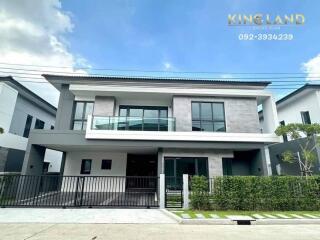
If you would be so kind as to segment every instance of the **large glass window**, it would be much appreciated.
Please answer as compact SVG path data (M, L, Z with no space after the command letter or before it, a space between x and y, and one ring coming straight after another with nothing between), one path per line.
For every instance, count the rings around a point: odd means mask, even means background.
M121 118L118 127L119 131L120 130L155 131L168 131L168 112L167 107L142 106L120 106L119 114Z
M75 102L73 128L73 130L84 130L86 129L87 121L87 116L92 114L93 110L93 102Z
M221 132L226 132L225 123L224 103L209 102L192 102L192 131L200 131Z
M204 157L180 157L176 158L170 157L166 157L165 160L165 173L167 177L176 177L180 178L183 174L187 174L193 176L193 175L197 175L208 176L208 164L207 166L208 159Z

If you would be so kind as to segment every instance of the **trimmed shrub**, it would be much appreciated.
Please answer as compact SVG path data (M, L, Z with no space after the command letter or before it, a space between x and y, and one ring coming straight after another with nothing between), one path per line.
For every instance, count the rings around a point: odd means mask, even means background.
M220 210L320 210L320 176L314 176L306 178L294 176L266 177L244 176L225 176L223 177L216 177L210 180L210 195L208 187L209 185L207 180L207 192L210 196L211 202L209 205L209 209ZM206 196L206 195L202 192L200 196Z
M208 181L206 177L202 176L193 176L191 180L191 197L190 195L191 204L192 208L196 210L206 210L210 209L210 197L209 192Z

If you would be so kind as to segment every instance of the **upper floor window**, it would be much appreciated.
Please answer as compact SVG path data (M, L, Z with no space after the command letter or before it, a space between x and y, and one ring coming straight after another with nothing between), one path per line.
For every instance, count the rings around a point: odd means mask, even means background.
M73 125L73 130L84 130L86 129L87 121L87 116L92 114L93 110L93 106L94 104L93 102L89 102L77 101L79 102L75 102L74 118Z
M27 115L27 117L24 130L23 137L28 138L29 136L30 131L33 117L31 115Z
M311 121L309 111L303 111L301 112L302 122L304 124L311 124Z
M201 131L220 132L224 132L226 131L225 124L225 118L224 105L223 103L211 102L192 102L192 131Z
M133 130L154 131L168 131L168 111L167 107L145 106L120 106L119 113L120 117L126 117L119 123L118 130ZM131 121L127 121L126 118L130 118Z
M44 121L40 120L41 119L36 119L35 126L34 128L37 129L44 129L44 125L45 125Z

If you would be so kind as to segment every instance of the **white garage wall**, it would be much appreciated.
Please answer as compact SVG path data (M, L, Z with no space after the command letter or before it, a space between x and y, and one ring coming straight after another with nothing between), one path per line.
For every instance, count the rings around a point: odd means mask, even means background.
M126 171L127 153L98 152L67 152L66 156L64 174L66 176L116 176L108 178L98 177L86 178L85 182L83 187L85 192L125 192L126 178L120 176L126 176ZM73 192L77 190L76 178L64 178L61 189L66 192ZM80 174L81 166L82 159L92 159L91 174ZM108 159L112 160L111 170L102 170L101 165L102 159ZM82 188L83 183L81 178L78 183L78 188Z
M66 156L64 172L64 176L81 176L80 172L82 159L92 159L91 171L90 175L86 174L82 176L126 176L126 171L127 153L101 152L67 152ZM101 165L102 159L111 159L112 163L111 170L102 170Z

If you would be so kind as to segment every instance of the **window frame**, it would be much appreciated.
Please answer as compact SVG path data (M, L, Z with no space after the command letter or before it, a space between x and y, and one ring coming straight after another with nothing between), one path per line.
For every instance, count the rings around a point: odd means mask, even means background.
M226 119L224 102L214 101L216 102L204 101L192 101L191 104L191 109L192 127L192 131L197 131L193 129L194 123L199 123L200 130L198 131L212 132L226 132L227 129L226 124ZM204 119L204 121L201 117L202 109L201 104L205 104L206 103L210 104L211 108L211 120ZM213 105L215 104L219 104L222 106L223 116L223 120L215 120L214 116ZM193 104L198 104L199 108L199 114L197 114L199 117L199 119L194 119L193 116ZM224 131L214 131L215 123L223 123L224 125ZM203 130L202 125L204 123L210 123L212 128L212 131L207 131Z
M112 168L112 159L102 159L101 164L101 170L111 170ZM104 166L104 162L106 162L107 166L106 166ZM110 167L107 167L109 166L110 164Z
M300 113L301 115L303 125L304 124L311 124L312 122L311 121L310 112L308 111L301 111ZM309 123L306 121L304 114L308 114L308 117Z
M23 137L28 138L30 134L30 131L32 126L33 116L28 114L26 119L23 135ZM28 125L29 125L27 128L27 124L27 123L31 123L29 124ZM30 118L30 122L28 121Z
M147 106L127 105L120 105L119 108L119 112L118 116L121 118L122 117L127 119L128 118L134 118L137 116L130 116L130 109L142 109L142 114L141 119L142 117L142 122L141 131L168 131L166 130L161 130L161 119L164 118L168 118L169 111L167 106ZM144 127L145 110L156 110L157 112L157 117L158 121L157 123L158 127L157 130L145 130ZM128 121L126 120L125 130L130 130ZM162 111L165 110L166 112L166 117L161 117L161 111ZM126 114L125 116L121 116L120 112L122 110L125 109ZM139 118L140 118L140 116L136 117Z
M92 159L82 159L81 163L80 174L84 174L89 175L91 174L92 164ZM86 170L85 167L85 163L86 161L90 162L90 170Z
M177 161L180 160L192 159L194 162L195 172L195 176L199 176L199 160L205 160L206 172L206 176L204 177L209 177L209 165L208 161L209 161L208 157L175 157L165 156L164 159L164 171L166 171L166 163L169 161L173 161L173 176L166 176L168 177L177 178Z
M34 124L34 129L43 129L45 128L45 122L40 119L36 118L35 125ZM43 126L40 126L43 128L38 128L37 125L37 124L41 124L42 125L43 123Z
M87 130L84 127L87 122L86 115L87 105L88 103L92 103L93 104L93 108L92 109L94 108L94 101L74 101L73 113L73 117L71 129L80 131ZM75 118L76 114L77 104L79 103L83 103L81 118ZM81 124L81 129L74 129L75 123L76 122L80 122Z

